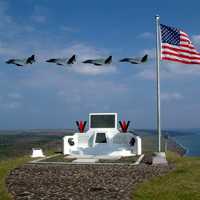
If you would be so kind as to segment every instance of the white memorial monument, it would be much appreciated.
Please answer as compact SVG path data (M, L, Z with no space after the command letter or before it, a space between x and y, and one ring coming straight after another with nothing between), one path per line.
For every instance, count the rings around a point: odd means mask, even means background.
M83 128L84 129L82 121L81 123L81 127L79 128L80 132L74 133L74 136L67 136L63 137L63 151L64 155L81 156L110 156L116 157L127 156L142 155L142 149L141 138L138 136L126 131L126 128L121 131L119 130L117 125L118 123L117 113L90 113L89 116L89 128L87 132L82 132Z

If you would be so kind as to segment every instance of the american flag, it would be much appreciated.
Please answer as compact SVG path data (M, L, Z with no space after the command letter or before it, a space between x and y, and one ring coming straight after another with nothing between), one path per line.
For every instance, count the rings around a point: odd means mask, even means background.
M186 33L176 28L167 26L162 24L160 24L161 32L161 58L162 60L166 60L183 63L186 64L200 64L200 53L196 50L191 41Z

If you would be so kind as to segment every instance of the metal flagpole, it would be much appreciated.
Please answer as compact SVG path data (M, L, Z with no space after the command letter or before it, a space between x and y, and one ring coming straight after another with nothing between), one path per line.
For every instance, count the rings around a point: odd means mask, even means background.
M160 19L159 15L156 15L155 20L156 18L156 74L157 82L156 80L157 85L156 83L157 95L157 124L158 140L158 152L161 152L161 128L160 111L160 30L159 25L160 27L159 20Z

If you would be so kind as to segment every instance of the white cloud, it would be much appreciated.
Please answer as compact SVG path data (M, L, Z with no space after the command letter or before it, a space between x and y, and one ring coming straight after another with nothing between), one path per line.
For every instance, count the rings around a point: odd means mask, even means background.
M76 88L71 89L70 94L69 96L69 94L68 87L67 89L63 88L63 89L57 92L58 97L63 101L64 99L64 102L68 104L72 104L81 103L81 96L80 92L81 92L80 90L82 89L74 89Z
M0 26L0 32L3 36L0 40L0 54L2 59L4 57L5 61L10 58L24 57L28 56L33 53L36 54L38 62L34 65L38 65L40 67L47 64L44 63L45 60L52 57L68 57L72 55L72 54L76 54L78 63L68 68L68 70L78 73L86 75L96 75L103 74L112 73L116 72L117 68L114 64L110 65L100 66L99 67L92 65L87 64L83 64L82 61L86 59L99 58L105 58L111 54L105 49L98 49L92 46L85 44L81 42L63 47L63 44L58 42L52 44L52 38L46 37L45 38L40 35L38 37L34 37L30 40L24 33L22 38L20 33L25 30L27 32L31 32L35 30L33 26L22 25L14 21L11 16L7 15L9 4L4 1L0 1L0 16L2 20ZM47 14L49 12L47 8L39 6L35 6L32 14L31 18L40 23L45 22ZM69 27L62 27L67 31L74 31L74 29ZM11 33L16 36L8 35ZM3 37L8 37L8 40L7 40ZM18 40L14 39L18 36ZM48 50L51 49L51 51Z
M7 11L9 6L8 2L7 2L3 0L1 0L0 3L0 14L1 20L0 27L2 27L7 24L8 25L12 23L13 23L12 17L11 16L7 14Z
M152 69L145 69L143 70L136 75L138 77L142 79L149 80L155 80L156 76L155 70L154 72Z
M171 76L172 77L177 77L177 75L184 76L184 75L188 75L199 76L200 74L200 66L198 65L192 65L182 64L171 62L167 62L163 61L162 63L161 61L161 67L163 68L164 72L167 76L167 78Z
M112 111L122 113L127 117L135 117L134 122L138 127L138 122L143 125L147 123L144 118L151 112L151 105L148 100L154 97L143 92L143 86L146 87L142 80L134 80L132 73L122 76L127 73L126 68L120 69L123 74L117 74L117 69L116 65L97 66L80 63L84 60L92 58L105 58L110 55L109 50L97 48L87 43L80 42L72 43L71 38L61 38L67 35L62 31L71 32L80 31L70 27L57 25L58 35L52 33L42 29L36 29L32 24L36 26L40 24L33 23L31 16L36 16L35 20L39 23L43 23L52 16L48 11L43 13L43 9L38 8L38 11L31 13L27 20L23 20L24 24L17 23L14 17L10 16L6 5L1 7L0 2L0 15L1 19L0 30L1 34L0 47L1 60L5 59L6 56L23 58L34 51L38 57L38 63L31 65L24 69L19 69L14 66L2 65L2 72L0 72L1 93L0 100L0 109L4 111L2 120L5 112L5 121L9 121L12 114L11 110L16 111L17 115L12 122L19 123L18 113L20 113L20 120L29 126L34 122L36 126L41 123L49 122L50 127L56 125L60 126L59 122L54 122L54 116L57 121L62 121L62 119L73 119L72 115L79 117L87 112L98 111L102 112ZM161 62L161 78L171 78L184 77L184 75L199 75L198 66L180 65ZM146 49L138 55L148 54L150 59L146 64L139 65L134 69L135 75L143 79L155 80L155 49ZM68 57L75 53L76 54L78 63L69 67L61 67L54 64L45 63L45 60L52 57ZM167 92L162 94L162 100L169 101L177 101L184 98L179 92ZM150 38L154 36L147 32L142 35L143 38ZM34 120L30 120L26 119L30 112L34 113L31 119L35 116ZM139 94L144 95L145 98L138 98ZM152 117L149 117L146 121L151 122ZM176 81L173 89L176 91ZM141 109L146 105L147 109ZM109 77L104 75L109 73ZM163 92L165 88L163 84ZM6 112L10 112L8 116ZM145 110L145 113L140 111Z
M15 109L21 107L22 103L22 98L23 98L21 94L14 92L6 94L5 93L4 91L4 95L3 93L0 97L0 108L3 109Z
M98 49L94 47L87 45L83 43L79 43L68 46L64 48L59 44L52 44L48 38L46 38L46 42L43 38L34 38L30 41L23 37L23 41L16 41L12 42L12 40L8 42L4 41L4 42L0 41L0 55L6 57L5 60L14 57L24 57L36 52L36 58L37 62L36 65L45 64L45 60L49 58L56 57L69 57L73 54L77 54L77 63L71 66L64 67L69 69L68 70L78 73L86 75L97 75L101 74L114 73L117 69L115 65L96 66L88 64L81 63L86 59L101 58L105 58L109 55L106 49ZM48 50L51 49L51 51Z
M76 28L71 27L64 25L60 27L61 30L65 32L77 32L80 31Z
M8 96L9 98L14 99L22 99L23 98L21 94L17 93L9 93Z
M77 65L72 69L76 72L87 75L95 75L104 74L116 72L116 69L114 65L106 66L94 66L87 64L89 65L85 64L80 64L78 65Z
M35 15L33 16L32 17L32 18L35 22L40 23L45 23L46 21L46 16L40 15Z
M32 32L36 30L36 28L35 27L30 25L26 25L26 27L25 25L23 29L27 32Z
M160 64L160 75L161 79L173 79L184 78L187 76L200 76L200 66L198 65L191 65L181 64L173 62L167 61L161 61ZM136 78L137 77L148 80L155 80L156 78L156 66L155 59L151 61L150 60L148 65L138 73L136 74Z
M0 3L0 16L1 20L0 27L0 52L1 58L4 57L14 56L18 55L22 53L22 49L24 49L23 45L20 40L21 33L23 32L23 41L26 41L26 38L24 36L24 31L25 29L22 24L16 22L14 18L10 15L8 13L9 6L9 2L7 1L3 1L1 0ZM15 39L18 38L18 40Z
M16 109L20 107L21 105L21 103L16 101L15 101L8 103L4 104L4 107L10 109Z
M13 49L12 47L4 46L0 43L0 55L3 56L14 56L18 54L20 52L16 50L18 49Z
M30 19L31 19L37 23L45 23L47 20L47 16L49 16L49 12L50 12L47 7L43 6L39 4L37 6L36 4L33 8L33 11L31 16Z
M1 100L0 104L0 108L5 110L6 108L6 110L9 109L16 109L21 107L21 102L17 101L3 102Z
M142 52L142 54L148 54L149 59L155 59L156 56L154 55L156 55L155 48L151 48L153 49L144 49Z
M200 46L200 35L193 35L192 37L192 41L193 41L195 45Z
M14 19L9 13L8 15L9 3L8 1L1 0L0 3L0 17L1 21L0 26L0 37L2 42L3 40L4 42L5 38L12 37L16 36L16 32L17 33L20 31L19 26L21 26L17 24Z
M152 39L154 37L153 33L149 32L145 32L143 33L142 33L138 36L139 38L148 39Z
M60 102L63 102L69 106L76 106L80 107L82 105L83 109L86 108L98 109L99 105L102 106L100 107L105 106L104 108L108 108L109 106L113 104L113 99L115 99L115 97L117 102L120 98L120 97L124 96L128 94L128 89L124 84L118 83L114 83L111 81L107 81L101 82L94 80L90 80L82 82L83 81L75 80L70 79L72 80L65 80L65 81L61 83L57 82L54 86L58 88L59 88L57 95Z
M177 100L175 101L183 99L183 97L180 93L174 92L163 92L165 93L161 93L161 99L165 101L168 101Z

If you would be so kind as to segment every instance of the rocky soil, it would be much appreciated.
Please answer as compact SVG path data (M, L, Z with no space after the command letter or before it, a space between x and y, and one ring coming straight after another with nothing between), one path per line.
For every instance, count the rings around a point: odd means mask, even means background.
M173 166L153 166L142 163L138 166L122 165L63 165L27 164L20 168L17 168L11 172L6 181L9 192L13 195L13 199L20 200L91 200L109 200L116 199L122 200L131 199L130 197L137 183L141 182L154 176L162 175L173 169Z

